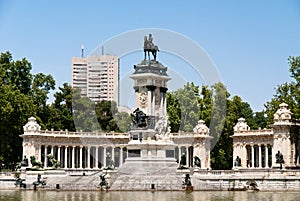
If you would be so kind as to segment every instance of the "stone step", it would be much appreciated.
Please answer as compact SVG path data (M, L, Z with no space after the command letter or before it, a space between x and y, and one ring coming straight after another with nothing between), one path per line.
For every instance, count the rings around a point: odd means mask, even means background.
M178 164L174 162L142 162L126 162L123 167L119 169L115 180L112 184L110 190L151 190L154 184L155 190L178 190L182 189L182 174L176 174L176 169L177 171Z

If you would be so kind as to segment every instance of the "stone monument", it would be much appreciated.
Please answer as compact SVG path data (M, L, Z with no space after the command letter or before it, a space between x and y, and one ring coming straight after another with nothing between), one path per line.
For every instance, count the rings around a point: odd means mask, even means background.
M125 163L133 162L150 163L166 163L168 162L176 164L175 155L175 145L170 136L170 128L166 108L166 102L167 82L171 79L167 73L167 68L156 59L158 49L157 45L154 45L152 36L150 33L148 40L146 35L145 37L144 46L145 58L138 64L134 65L134 72L130 77L134 82L134 86L136 101L136 108L134 112L134 118L131 126L130 135L130 141L128 144L128 157ZM154 58L150 59L150 52L152 53ZM145 56L148 51L148 58ZM154 165L158 168L160 166Z

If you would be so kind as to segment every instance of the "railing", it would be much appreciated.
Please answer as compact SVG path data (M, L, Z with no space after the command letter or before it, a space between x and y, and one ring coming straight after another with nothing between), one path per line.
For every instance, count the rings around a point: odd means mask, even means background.
M237 174L244 175L275 175L294 176L300 176L300 171L298 170L288 170L284 169L280 170L272 169L260 169L252 168L254 169L249 169L231 170L201 170L197 171L198 174L205 175L216 175L214 176L223 175L239 175Z
M127 133L108 132L100 132L96 131L90 132L85 132L81 131L75 132L69 132L68 130L62 131L47 130L43 130L39 132L39 134L43 135L57 135L61 136L65 135L70 136L87 136L104 137L129 137L129 134Z
M170 136L173 137L208 137L211 136L206 134L202 134L187 132L179 132L177 133L171 133Z
M252 134L254 135L261 134L259 135L264 134L273 134L273 129L261 129L257 130L253 130L241 131L234 133L234 135L245 134L250 135Z

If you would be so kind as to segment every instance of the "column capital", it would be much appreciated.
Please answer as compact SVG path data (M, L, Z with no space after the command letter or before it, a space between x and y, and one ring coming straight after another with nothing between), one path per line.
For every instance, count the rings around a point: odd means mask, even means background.
M156 88L156 86L151 85L147 85L146 88L150 91L154 91Z
M164 87L160 87L160 92L165 93L167 92L168 88Z

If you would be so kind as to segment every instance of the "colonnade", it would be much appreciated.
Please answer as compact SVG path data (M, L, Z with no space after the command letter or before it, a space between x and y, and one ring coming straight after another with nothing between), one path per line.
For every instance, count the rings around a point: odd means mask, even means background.
M192 167L193 165L193 146L187 145L183 146L179 146L175 148L175 154L176 158L180 164L181 157L184 153L186 156L186 163L188 167Z
M49 166L49 160L47 156L49 154L53 155L55 159L60 162L60 167L66 169L70 168L71 169L96 169L110 165L108 159L114 161L114 167L121 167L128 155L126 147L102 146L89 146L77 145L79 146L74 145L70 146L66 145L65 146L57 145L41 145L37 148L39 160L43 162L45 168Z
M251 144L246 146L247 154L247 167L250 168L268 168L271 166L272 162L272 157L269 156L272 156L272 146L268 144Z

